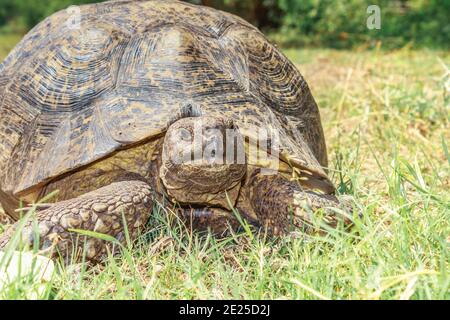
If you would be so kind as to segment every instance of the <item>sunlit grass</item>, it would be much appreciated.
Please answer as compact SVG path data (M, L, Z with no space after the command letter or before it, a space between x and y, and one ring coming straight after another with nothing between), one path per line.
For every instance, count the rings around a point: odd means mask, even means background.
M448 53L411 50L358 52L325 50L287 50L287 55L296 63L308 82L320 107L330 158L330 174L340 192L352 195L362 215L351 232L333 231L329 235L295 239L266 239L244 233L219 240L207 235L191 234L175 221L171 215L157 208L147 231L135 244L125 246L121 255L111 256L102 264L89 269L84 265L61 268L40 298L47 299L253 299L449 299L450 200L448 191L450 186L448 71L450 60ZM23 298L30 283L25 282L16 289L0 292L0 298Z
M4 61L3 60L7 55L15 46L20 40L22 37L21 35L13 34L4 34L0 33L0 61Z

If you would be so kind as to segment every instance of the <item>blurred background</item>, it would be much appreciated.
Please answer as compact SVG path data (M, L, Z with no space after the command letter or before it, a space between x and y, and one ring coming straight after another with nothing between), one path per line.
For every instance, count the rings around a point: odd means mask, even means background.
M375 1L359 0L202 0L189 0L189 2L206 5L237 14L258 27L275 42L285 47L296 47L300 46L341 48L372 47L380 44L385 48L396 48L407 45L417 47L448 48L450 43L450 1L438 0L379 0ZM1 40L4 51L9 48L8 45L15 40L14 35L22 35L40 21L54 12L72 5L96 2L101 2L98 0L0 0L0 34L4 36ZM382 28L378 30L368 30L366 24L367 14L366 10L369 4L377 4L381 9Z

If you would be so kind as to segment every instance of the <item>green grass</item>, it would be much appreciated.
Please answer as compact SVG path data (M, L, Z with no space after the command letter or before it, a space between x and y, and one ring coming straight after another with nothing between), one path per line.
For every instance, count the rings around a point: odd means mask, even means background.
M2 61L6 56L15 46L20 40L23 36L16 34L4 34L0 33L0 61Z
M171 215L157 208L147 231L137 242L125 247L122 254L107 259L104 264L91 268L81 266L62 269L39 296L44 299L306 299L449 299L450 200L448 191L450 186L449 127L448 66L450 62L449 53L429 51L340 51L318 50L287 50L287 55L296 63L308 82L320 106L329 152L332 178L341 193L351 194L363 215L351 232L334 231L327 235L296 239L270 239L245 233L219 240L207 235L192 234L176 223ZM34 282L25 280L0 293L5 298L23 298Z

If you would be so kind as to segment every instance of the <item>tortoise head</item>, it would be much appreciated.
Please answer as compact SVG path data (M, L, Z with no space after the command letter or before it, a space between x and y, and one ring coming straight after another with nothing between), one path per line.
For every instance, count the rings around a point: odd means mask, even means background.
M167 132L164 140L160 176L169 195L180 203L223 207L230 208L229 204L234 205L238 196L242 180L246 172L246 162L243 141L238 129L231 120L217 117L205 116L184 118L171 125Z

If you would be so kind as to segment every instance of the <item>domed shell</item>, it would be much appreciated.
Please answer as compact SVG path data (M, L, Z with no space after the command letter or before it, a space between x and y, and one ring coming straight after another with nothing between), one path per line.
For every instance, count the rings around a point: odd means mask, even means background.
M176 1L114 1L64 10L49 17L29 32L0 66L0 188L5 192L18 195L24 194L54 178L105 157L116 151L164 133L172 122L194 109L203 114L226 116L234 120L244 134L251 135L255 127L276 129L279 133L281 153L295 166L306 169L324 180L332 188L323 169L327 164L325 144L318 109L306 83L294 65L255 28L240 18L217 10Z

